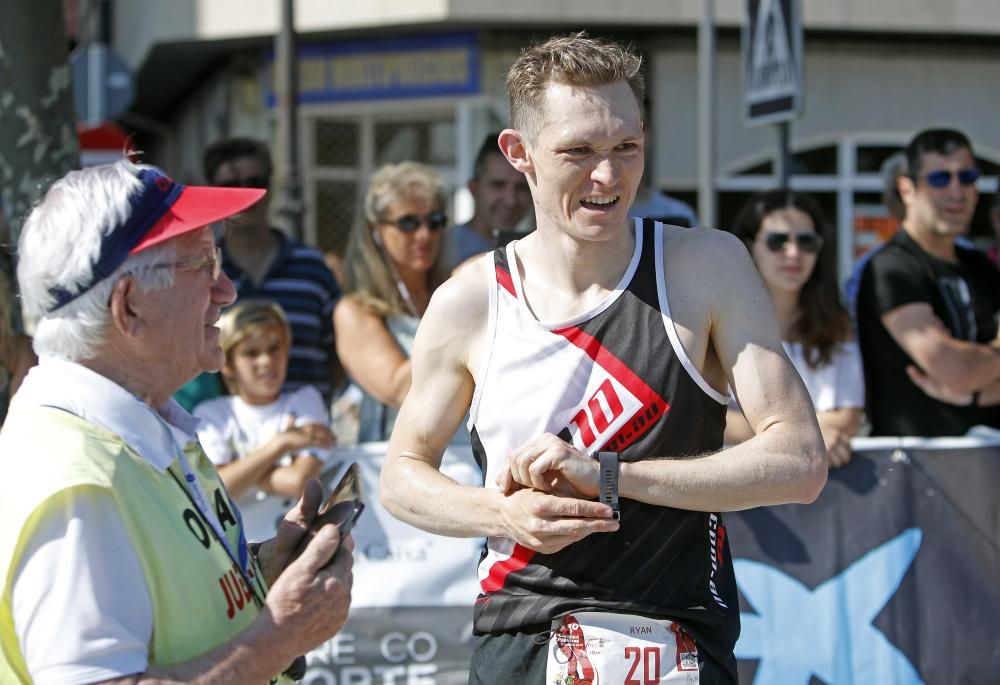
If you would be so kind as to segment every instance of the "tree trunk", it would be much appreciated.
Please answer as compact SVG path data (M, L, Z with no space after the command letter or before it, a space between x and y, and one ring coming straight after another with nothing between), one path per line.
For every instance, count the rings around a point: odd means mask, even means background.
M0 0L0 206L10 225L10 237L0 239L15 246L25 215L51 183L80 164L79 150L73 105L67 41L62 0Z

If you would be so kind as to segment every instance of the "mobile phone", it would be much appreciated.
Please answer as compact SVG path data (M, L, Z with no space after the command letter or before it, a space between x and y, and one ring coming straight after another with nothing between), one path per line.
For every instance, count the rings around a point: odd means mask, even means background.
M298 557L305 549L321 527L329 523L334 523L338 528L342 539L348 535L365 507L362 492L360 469L357 463L352 463L347 469L327 500L318 511L317 515L309 529L300 542L293 558ZM335 554L328 563L332 563Z
M335 523L338 527L342 538L349 534L365 507L363 499L360 469L357 463L352 463L347 469L339 482L319 512L316 522L322 525L328 523Z

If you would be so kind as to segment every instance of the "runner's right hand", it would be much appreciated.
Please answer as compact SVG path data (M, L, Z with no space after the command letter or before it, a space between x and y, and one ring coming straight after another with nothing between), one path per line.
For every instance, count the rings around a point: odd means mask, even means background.
M619 530L619 523L611 518L612 512L610 507L599 502L546 493L524 487L502 497L501 510L509 537L521 545L542 553L551 554L593 533L612 532Z

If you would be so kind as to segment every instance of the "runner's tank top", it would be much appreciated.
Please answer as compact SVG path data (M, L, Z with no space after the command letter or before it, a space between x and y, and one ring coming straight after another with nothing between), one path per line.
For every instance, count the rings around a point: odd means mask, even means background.
M525 303L512 244L495 252L495 283L491 289L488 343L469 418L474 453L485 475L485 487L496 488L495 477L513 449L546 432L554 433L584 452L615 451L627 462L658 458L683 459L718 450L722 445L727 397L713 389L702 377L681 347L671 318L663 271L663 227L654 221L636 219L635 248L630 264L616 289L597 307L571 320L552 324L539 323ZM681 622L710 656L728 663L739 632L739 608L725 528L719 514L681 510L622 499L620 531L591 535L553 554L536 553L504 537L488 537L478 568L482 591L476 605L474 628L478 634L546 629L553 618L575 610L592 609L670 618Z

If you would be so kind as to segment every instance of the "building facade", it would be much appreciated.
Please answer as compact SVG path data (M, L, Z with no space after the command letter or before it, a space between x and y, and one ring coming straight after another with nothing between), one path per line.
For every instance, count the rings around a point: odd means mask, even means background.
M697 26L703 7L698 0L549 1L413 0L407 3L298 1L295 6L299 48L299 139L305 209L304 238L323 249L342 251L369 173L385 162L415 159L436 167L455 191L454 215L460 220L471 212L463 190L481 137L507 122L502 74L523 45L547 35L581 29L634 44L644 55L648 88L649 176L653 186L697 205L698 70ZM930 126L953 126L966 132L973 141L984 174L979 184L983 195L972 236L991 240L987 207L1000 170L1000 134L992 85L1000 81L1000 5L990 0L911 1L803 0L804 52L802 115L791 124L792 186L815 193L836 228L840 269L845 272L855 254L878 240L877 229L884 229L879 165L918 130ZM121 121L137 134L148 159L186 180L200 180L200 152L207 143L229 134L274 139L273 48L281 4L273 0L131 0L113 5L113 47L136 72L137 100ZM724 228L750 193L773 186L777 135L773 126L747 128L743 125L740 40L743 0L716 0L716 110L713 124L717 155L718 225Z

